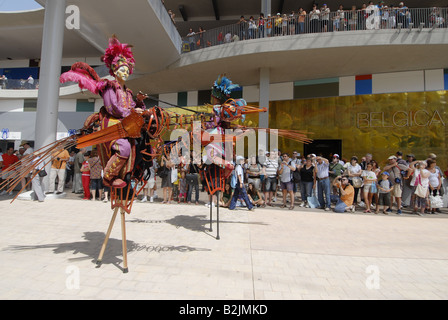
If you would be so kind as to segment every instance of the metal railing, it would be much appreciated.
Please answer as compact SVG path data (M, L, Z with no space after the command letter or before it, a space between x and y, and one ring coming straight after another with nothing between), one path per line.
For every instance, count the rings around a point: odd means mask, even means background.
M10 89L23 90L27 90L38 89L39 85L39 80L36 80L36 79L31 82L27 80L23 79L0 79L0 89Z
M29 81L26 79L0 79L0 90L4 89L17 90L31 90L39 88L39 79L34 79L33 81ZM93 68L101 78L109 75L109 69L105 65L101 65ZM65 87L76 84L72 82L67 82L59 85L61 87Z
M247 20L241 20L237 23L205 31L200 33L190 34L182 38L183 43L182 48L183 53L236 41L273 37L328 32L336 32L370 30L391 29L401 30L402 29L417 30L441 28L447 28L447 8L380 8L371 6L361 10L341 10L330 12L308 12L304 14L283 14L273 17L259 18Z

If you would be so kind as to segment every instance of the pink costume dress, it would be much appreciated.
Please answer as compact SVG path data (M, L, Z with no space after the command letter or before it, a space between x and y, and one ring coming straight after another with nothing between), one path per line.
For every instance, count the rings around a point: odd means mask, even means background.
M101 130L119 123L131 113L133 109L138 108L145 109L145 104L141 101L134 102L133 98L132 91L126 87L122 88L117 81L110 81L106 88L99 93L103 98L104 102L104 106L101 119ZM104 168L104 177L103 181L106 186L111 186L121 188L126 185L122 179L121 169L125 166L128 160L132 155L132 146L130 140L126 138L121 138L100 145L100 154ZM126 169L124 173L128 171Z

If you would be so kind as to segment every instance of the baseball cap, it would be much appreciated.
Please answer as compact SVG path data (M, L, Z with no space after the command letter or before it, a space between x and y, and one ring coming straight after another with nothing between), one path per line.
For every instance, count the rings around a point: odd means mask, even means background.
M339 158L339 155L338 154L334 154L333 157L335 157Z
M390 174L386 171L385 171L381 173L383 174L381 175L385 175L390 176Z
M394 155L393 155L389 157L388 160L395 159L396 159L398 158Z

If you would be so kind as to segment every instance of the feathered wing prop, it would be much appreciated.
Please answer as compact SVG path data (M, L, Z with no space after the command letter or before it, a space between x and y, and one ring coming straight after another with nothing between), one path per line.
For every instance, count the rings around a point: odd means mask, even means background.
M64 73L60 76L60 83L71 82L76 82L81 89L86 89L95 94L99 94L99 92L103 89L107 82L107 81L100 78L94 69L87 64L83 62L78 62L73 64L70 70Z
M20 183L22 179L30 173L32 173L31 179L28 182L19 192L12 201L14 201L21 192L28 186L31 181L39 172L34 169L40 164L50 164L54 157L56 151L73 147L82 148L122 138L130 137L135 138L140 136L141 129L144 124L144 120L142 116L133 112L121 122L106 129L84 135L80 134L73 135L53 142L37 150L32 154L26 156L17 162L1 172L0 177L3 179L9 178L0 183L0 190L6 189L10 193ZM37 161L37 156L39 157Z
M58 140L48 145L37 150L21 159L20 161L15 163L0 173L0 177L3 179L9 178L0 183L0 190L5 190L9 192L13 191L16 186L31 172L31 177L24 187L18 192L11 202L13 202L24 189L30 184L32 179L38 174L40 170L34 170L40 164L46 165L52 161L55 151L63 149L69 149L77 144L76 137L75 135L62 139Z

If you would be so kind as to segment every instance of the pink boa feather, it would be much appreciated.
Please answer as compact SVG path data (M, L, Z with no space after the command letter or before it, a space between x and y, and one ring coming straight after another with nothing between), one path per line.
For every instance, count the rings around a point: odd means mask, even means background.
M84 70L77 69L76 71L72 70L68 71L64 73L60 76L60 83L71 82L77 82L81 89L86 89L95 94L99 94L99 93L105 86L108 80L101 81L97 81L93 79L84 72L81 72Z

